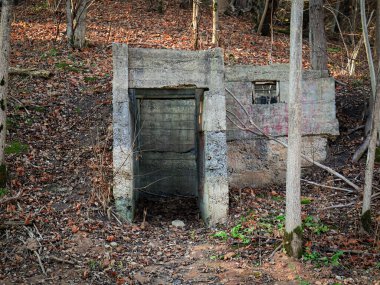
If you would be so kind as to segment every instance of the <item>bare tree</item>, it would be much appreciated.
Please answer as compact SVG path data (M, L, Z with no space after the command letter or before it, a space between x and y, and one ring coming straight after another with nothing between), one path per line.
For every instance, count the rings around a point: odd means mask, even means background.
M371 205L372 187L374 166L376 150L376 144L378 136L378 130L380 126L380 89L379 82L377 82L377 89L373 107L372 116L372 127L370 132L370 136L368 149L366 166L365 173L365 180L363 198L363 203L361 217L361 223L364 230L370 231L371 227Z
M193 4L192 23L192 27L193 45L194 49L198 49L199 43L199 4L199 0L193 0Z
M302 88L301 84L302 70L302 35L303 13L304 0L293 0L291 8L290 39L290 61L289 84L289 99L288 103L289 117L287 162L286 185L286 218L285 223L284 246L288 255L299 258L302 254L302 231L301 208L300 196L301 160L301 123L302 115L301 104Z
M323 0L310 0L309 5L309 16L310 20L309 25L309 29L310 37L309 35L310 47L310 56L312 69L317 70L327 70L326 40L324 20Z
M86 22L87 14L89 6L93 3L93 0L66 0L66 5L67 27L67 37L69 45L76 48L83 48L85 44L86 26Z
M6 135L6 100L8 92L9 66L10 42L11 18L13 0L2 0L1 14L0 31L0 187L4 188L6 185L6 168L4 156L4 152Z
M217 0L213 0L212 7L213 20L212 37L212 43L214 44L218 44L219 38L219 15L218 17L219 9L219 1Z

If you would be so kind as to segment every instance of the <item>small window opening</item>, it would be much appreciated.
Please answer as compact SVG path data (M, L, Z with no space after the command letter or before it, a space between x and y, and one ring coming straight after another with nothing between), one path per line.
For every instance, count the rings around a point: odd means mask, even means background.
M279 81L256 81L251 85L253 85L252 92L252 100L253 104L272 104L279 103L280 101L280 94Z

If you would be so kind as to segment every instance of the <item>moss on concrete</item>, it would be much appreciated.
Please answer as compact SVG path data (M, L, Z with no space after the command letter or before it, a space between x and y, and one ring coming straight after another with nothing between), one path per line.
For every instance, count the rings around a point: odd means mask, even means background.
M300 258L302 255L302 235L303 231L301 226L299 226L292 231L290 232L286 232L285 230L284 237L284 247L287 254L288 255L293 257Z
M371 211L369 210L368 210L363 214L361 216L361 224L364 230L368 232L370 232L372 227L371 215Z

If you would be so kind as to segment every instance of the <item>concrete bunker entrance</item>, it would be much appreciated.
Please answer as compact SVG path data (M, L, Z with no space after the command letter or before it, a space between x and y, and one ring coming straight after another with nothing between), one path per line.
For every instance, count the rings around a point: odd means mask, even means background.
M198 206L202 218L207 225L213 225L226 221L228 210L227 152L226 129L226 116L223 53L221 49L213 49L205 51L185 51L132 48L122 44L113 44L113 60L114 66L113 83L113 194L118 215L122 220L133 222L135 215L138 198L154 190L163 195L180 195L197 197ZM151 129L146 128L147 116L153 115L148 110L166 107L170 114L159 114L162 124L158 124L156 119L150 119ZM181 127L178 122L166 122L173 115L176 108L187 110L181 115L188 125ZM155 141L154 151L149 151L149 142ZM162 127L165 121L168 129L156 130L155 126ZM197 96L198 89L205 91L201 97ZM161 176L155 177L157 170L161 170ZM167 133L160 136L159 132ZM153 94L159 89L159 94ZM188 108L194 111L188 112Z
M203 151L201 142L202 138L201 133L203 89L187 88L185 89L130 89L129 91L133 104L133 114L135 125L134 171L135 183L135 189L138 193L137 211L141 212L141 206L150 201L178 199L191 199L195 202L188 205L193 207L198 196L200 181L200 155Z

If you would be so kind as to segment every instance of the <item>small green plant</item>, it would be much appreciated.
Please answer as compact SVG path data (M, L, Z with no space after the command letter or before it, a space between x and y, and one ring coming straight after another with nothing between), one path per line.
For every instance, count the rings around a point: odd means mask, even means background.
M301 285L310 285L310 281L309 283L308 281L303 279L302 277L298 276L295 278L298 280L298 284Z
M99 263L95 260L90 260L88 263L88 265L90 269L90 270L94 271L95 270L99 267Z
M80 72L80 68L77 67L73 65L66 62L57 62L55 65L57 68L68 71L76 72Z
M84 81L88 83L95 82L99 79L96 77L84 77Z
M250 239L244 235L244 231L242 230L242 226L243 225L239 224L232 228L230 233L232 238L241 240L243 242L241 243L248 244L250 241Z
M19 154L27 151L28 150L28 146L17 141L13 141L12 143L11 141L9 145L5 147L5 151L4 149L5 154Z
M317 262L319 260L320 256L320 254L319 253L315 251L311 251L310 248L306 248L306 249L303 255L303 260L308 261Z
M33 109L37 112L43 112L47 109L45 107L41 106L34 106Z
M271 196L271 199L277 202L283 201L284 199L284 197L280 196Z
M8 192L9 191L5 188L0 188L0 197L1 197L7 194Z
M332 255L330 259L332 267L333 266L339 266L340 264L340 257L344 255L344 252L342 251L337 251L336 253Z
M337 53L341 51L341 48L339 47L329 47L331 48L327 48L327 50L328 52Z
M325 233L329 231L329 229L327 225L325 225L319 221L316 221L313 216L307 216L303 223L303 226L311 230L318 235Z
M279 215L274 219L276 219L277 225L278 230L284 230L285 224L284 225L285 221L285 215Z
M301 201L302 206L303 205L307 205L312 203L312 199L308 198L302 198Z
M313 251L308 247L307 247L304 253L302 258L306 261L310 261L318 266L324 265L327 266L329 265L334 266L339 266L340 264L340 257L345 253L342 251L338 251L331 256L330 258L326 256L321 256L319 252Z
M224 231L220 231L212 235L213 237L218 238L225 241L226 240L228 239L228 234Z

